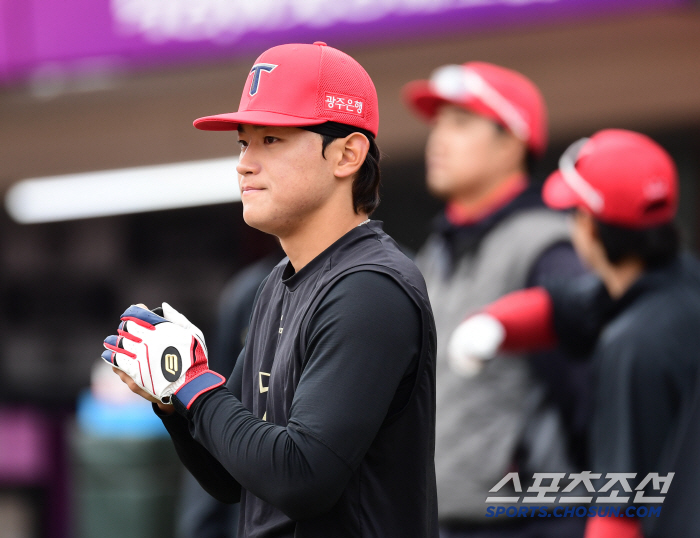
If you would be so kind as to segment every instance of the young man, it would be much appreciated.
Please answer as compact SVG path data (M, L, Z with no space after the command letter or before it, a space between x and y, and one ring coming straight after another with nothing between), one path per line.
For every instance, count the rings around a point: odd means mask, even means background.
M632 508L639 506L637 496L664 498L659 517L595 517L588 520L586 538L633 538L644 537L695 536L700 524L697 508L698 448L697 428L700 363L700 265L694 257L679 253L679 236L673 221L676 212L678 189L676 169L670 156L657 144L643 134L609 129L574 144L561 157L559 170L549 177L544 187L544 200L554 208L574 208L572 239L578 253L595 274L510 294L487 306L482 313L466 320L457 330L450 346L454 361L468 364L501 351L543 348L557 343L574 354L591 356L596 382L587 469L604 479L607 473L629 473L631 487L639 486L650 472L665 477L676 471L671 481L648 483L643 492L619 493ZM610 494L599 492L596 501Z
M526 362L496 358L481 373L448 363L446 352L449 337L466 315L508 292L541 283L551 276L579 274L583 271L569 241L565 217L543 206L539 189L527 183L531 164L545 152L547 140L546 106L536 85L519 73L488 63L472 62L438 68L429 80L410 83L403 94L408 104L420 117L432 122L426 149L427 185L432 194L446 202L445 213L436 219L435 229L415 260L426 280L438 332L436 454L436 469L441 533L450 537L525 536L577 536L563 527L576 526L577 521L524 518L506 521L485 517L485 501L489 491L514 467L528 472L564 472L572 468L566 445L567 436L559 416L564 411L567 423L581 430L576 396L584 390L579 374L582 368L551 356L530 356Z
M378 203L377 98L373 83L363 68L349 56L320 42L312 45L283 45L267 50L257 59L246 82L238 112L198 119L194 126L204 130L238 130L241 153L238 168L245 221L253 227L277 236L288 257L276 266L258 291L245 346L228 381L208 369L201 333L165 303L162 317L136 306L125 311L118 336L107 338L104 358L115 363L122 378L136 391L155 402L183 462L209 493L226 502L241 502L240 537L421 537L437 535L434 465L434 375L435 329L422 275L375 222L368 218Z

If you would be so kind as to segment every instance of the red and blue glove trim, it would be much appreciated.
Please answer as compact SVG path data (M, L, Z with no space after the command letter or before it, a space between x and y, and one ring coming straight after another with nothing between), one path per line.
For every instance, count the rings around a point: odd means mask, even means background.
M119 317L122 321L119 328L122 329L125 321L132 321L143 327L153 330L156 325L169 321L164 318L165 317L160 316L153 312L137 306L132 305Z
M101 356L104 360L117 367L116 354L121 353L134 359L134 354L124 349L121 344L122 336L110 335L105 339L104 344L106 349Z
M224 384L226 380L223 376L211 370L206 370L189 380L176 391L172 398L174 406L189 410L197 398L203 394Z
M125 331L125 325L127 321L131 321L149 330L154 330L156 325L166 322L167 320L153 312L134 305L132 305L120 316L121 322L118 328L118 335L112 335L106 338L104 344L107 349L101 354L102 358L111 365L117 366L116 353L122 353L133 358L135 355L123 349L121 342L122 337L141 343L141 339Z

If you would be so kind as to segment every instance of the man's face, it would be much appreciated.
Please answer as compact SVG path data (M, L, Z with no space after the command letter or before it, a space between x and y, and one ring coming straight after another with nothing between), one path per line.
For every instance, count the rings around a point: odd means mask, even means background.
M240 124L239 129L240 160L237 169L243 207L243 217L247 224L257 229L281 237L289 236L311 214L325 203L333 194L335 186L332 164L322 156L322 139L318 134L292 127L257 126Z
M513 144L509 133L501 132L493 121L456 106L447 104L440 107L434 121L426 147L427 186L431 193L436 197L447 200L469 199L470 196L477 196L489 188L492 181L500 179L506 167L511 165L511 155L504 155L505 144Z

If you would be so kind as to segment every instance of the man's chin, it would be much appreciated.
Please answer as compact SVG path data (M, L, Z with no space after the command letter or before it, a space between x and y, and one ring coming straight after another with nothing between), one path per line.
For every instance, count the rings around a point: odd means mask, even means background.
M258 213L257 215L255 211L249 210L244 207L243 212L243 219L246 224L251 227L259 230L264 231L266 219L262 218Z
M243 215L243 221L249 226L262 232L277 236L273 220L262 215L258 212L251 210L246 210L244 206Z
M447 201L452 197L453 193L453 189L451 189L449 184L442 183L438 182L428 182L426 186L429 193L434 197L440 200Z

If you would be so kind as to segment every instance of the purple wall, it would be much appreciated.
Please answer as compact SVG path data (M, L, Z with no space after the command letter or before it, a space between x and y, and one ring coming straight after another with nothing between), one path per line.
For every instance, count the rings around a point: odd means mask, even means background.
M339 47L367 43L376 44L449 33L471 32L588 17L691 5L693 0L371 0L225 0L0 0L0 84L29 78L33 74L59 69L71 72L117 69L228 57L260 52L271 45L294 41L307 42L322 40Z

